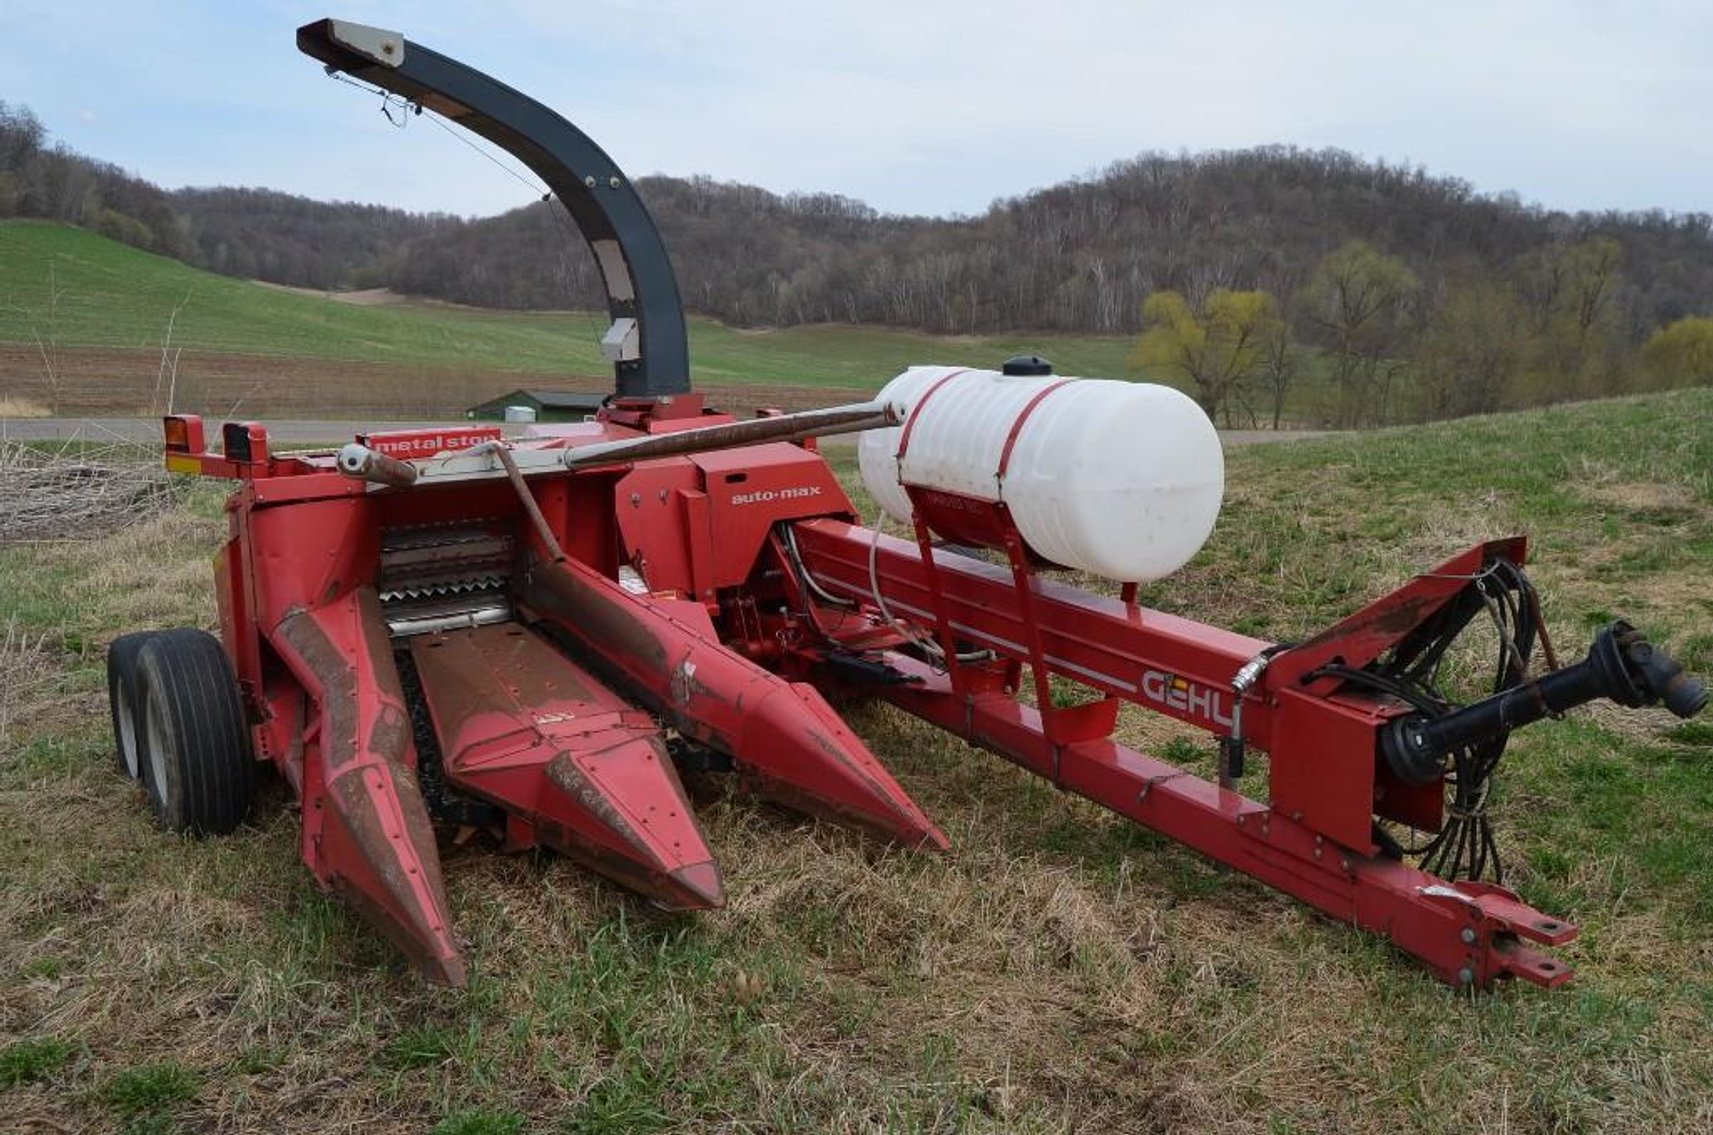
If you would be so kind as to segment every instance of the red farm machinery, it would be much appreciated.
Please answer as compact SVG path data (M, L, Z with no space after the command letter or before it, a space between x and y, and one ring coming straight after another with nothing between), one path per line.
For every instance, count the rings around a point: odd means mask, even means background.
M1308 639L1277 645L1140 606L1136 587L1188 561L1211 532L1224 484L1219 438L1194 402L1165 387L1056 377L1041 359L1013 359L1000 371L913 367L867 404L735 421L691 391L684 317L666 250L631 182L576 126L520 93L398 34L327 19L298 30L298 47L336 71L447 118L516 156L547 183L589 244L606 286L616 390L593 420L508 440L496 426L363 435L339 452L274 453L263 424L225 422L215 449L195 415L165 419L167 468L233 480L229 537L214 560L222 637L177 629L124 636L108 652L118 752L169 830L219 834L243 821L261 765L274 768L301 809L301 855L320 884L342 896L432 981L462 985L467 967L444 895L436 833L482 828L510 849L551 848L670 910L719 907L723 877L681 781L682 768L729 775L741 792L907 847L943 851L948 841L823 696L878 698L1360 929L1381 935L1448 983L1475 988L1512 976L1555 987L1572 971L1549 953L1577 930L1500 886L1485 796L1511 730L1598 697L1695 714L1706 692L1626 623L1611 624L1576 665L1530 664L1544 632L1520 537L1476 545ZM1210 734L1219 772L1206 780L1113 739L1123 705L1152 710ZM1491 696L1458 706L1439 691L1438 672L1457 637L1478 620L1500 641ZM865 525L815 439L856 431L863 476L899 535ZM1249 752L1267 754L1264 802L1239 792ZM1064 583L1063 566L1115 581L1110 596Z

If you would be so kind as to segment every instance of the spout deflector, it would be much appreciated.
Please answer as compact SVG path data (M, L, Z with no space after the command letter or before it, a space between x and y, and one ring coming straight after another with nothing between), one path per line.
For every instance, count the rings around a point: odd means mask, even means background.
M396 33L339 20L323 19L299 27L296 38L299 50L336 70L400 96L499 146L540 176L567 211L593 253L605 287L608 310L615 325L634 320L634 331L612 355L618 395L652 397L690 391L686 326L675 275L656 226L630 179L591 138L553 110L486 74Z

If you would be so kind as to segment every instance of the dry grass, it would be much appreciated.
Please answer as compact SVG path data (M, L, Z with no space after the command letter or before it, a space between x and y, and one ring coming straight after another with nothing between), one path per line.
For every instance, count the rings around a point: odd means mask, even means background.
M20 626L14 618L0 625L0 746L4 746L13 730L27 729L62 703L63 698L53 689L61 675L49 649L45 633L32 633Z
M49 417L52 413L50 407L38 401L14 395L0 395L0 419L35 418Z
M480 845L445 852L448 890L476 967L468 992L424 989L354 917L319 895L297 860L298 819L275 798L234 838L196 842L162 837L112 765L100 673L101 645L126 629L211 620L207 558L225 531L217 494L199 490L171 510L90 542L0 548L0 616L14 628L0 663L49 692L0 745L0 1130L296 1132L703 1132L1701 1132L1713 1129L1713 952L1704 929L1713 911L1713 737L1659 720L1578 715L1521 733L1507 762L1501 831L1525 895L1582 922L1577 984L1552 994L1525 987L1459 997L1386 948L882 705L851 705L846 716L952 837L948 856L903 855L769 809L716 799L701 814L726 871L731 905L697 917L665 917L553 857L503 857ZM1606 616L1631 611L1704 669L1713 659L1706 395L1486 425L1246 452L1231 460L1232 502L1207 552L1153 595L1154 602L1279 638L1325 622L1465 542L1528 524L1565 656ZM1695 508L1674 517L1625 511L1586 496L1571 454L1609 461L1613 482L1683 488ZM1125 738L1195 761L1206 749L1155 717L1126 713ZM1527 462L1499 460L1515 430L1535 430Z

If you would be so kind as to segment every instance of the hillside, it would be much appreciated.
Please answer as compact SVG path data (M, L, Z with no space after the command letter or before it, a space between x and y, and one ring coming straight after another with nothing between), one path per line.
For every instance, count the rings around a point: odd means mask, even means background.
M1367 160L1339 150L1272 146L1236 151L1137 155L1087 177L996 202L978 217L890 217L836 193L777 195L755 186L659 176L637 182L669 245L687 308L729 326L758 329L835 323L1036 340L1043 331L1102 336L1145 334L1134 363L1184 387L1224 426L1297 420L1346 427L1431 419L1713 381L1713 214L1552 212L1416 167ZM0 213L64 221L225 273L322 288L374 288L488 308L531 310L601 307L594 263L558 204L543 202L477 221L351 203L315 202L263 189L162 190L104 164L46 144L46 129L25 109L0 105ZM720 372L716 339L705 335L703 364Z
M69 413L131 413L148 410L160 378L163 341L178 354L182 407L225 413L233 398L244 397L251 412L446 414L531 381L582 389L609 389L611 373L597 346L605 318L586 312L508 312L421 302L357 305L224 277L66 225L0 220L0 393L26 398ZM933 360L991 364L1025 350L1048 354L1068 373L1123 374L1129 342L1121 338L1053 335L951 339L882 328L817 325L756 334L697 318L690 327L694 381L716 388L745 385L873 391L905 366Z
M320 202L262 188L185 188L170 195L189 245L183 257L187 262L230 276L312 288L363 287L379 284L378 265L405 240L432 234L453 224L453 218L352 202Z
M1559 214L1473 191L1466 182L1335 152L1271 148L1171 157L1153 154L1116 163L1099 175L996 202L981 216L940 220L883 216L854 201L830 195L777 196L753 186L649 177L638 182L672 251L688 305L735 324L785 325L834 320L968 334L1023 327L1105 335L1154 333L1137 360L1175 379L1225 425L1264 422L1292 403L1311 421L1345 427L1439 418L1713 380L1713 362L1688 366L1659 340L1677 335L1713 346L1713 220L1708 214ZM599 294L594 266L554 204L536 204L498 217L451 224L403 243L378 275L410 292L487 305L528 307L570 294L592 304ZM1288 389L1310 371L1329 380L1311 397Z
M1051 329L1104 333L1139 331L1143 300L1160 289L1200 298L1213 288L1267 291L1288 311L1322 258L1354 239L1398 258L1421 282L1414 322L1425 325L1453 294L1481 281L1528 291L1529 277L1565 247L1593 239L1614 241L1622 279L1610 295L1623 336L1633 346L1651 328L1713 310L1713 212L1548 211L1503 192L1480 192L1459 177L1339 151L1277 145L1232 151L1121 156L1101 172L995 202L978 216L939 218L887 215L836 193L775 194L761 187L697 177L643 176L637 186L664 233L692 310L742 326L827 322L877 323L954 333ZM486 306L555 309L596 305L593 265L569 224L539 203L479 221L373 205L315 201L263 188L192 188L168 192L101 161L50 145L50 131L24 106L0 102L0 214L66 221L227 274L319 288L377 287Z
M1325 255L1356 239L1396 257L1423 280L1424 315L1436 304L1434 293L1476 278L1507 279L1555 247L1602 236L1618 243L1625 283L1616 299L1627 331L1713 311L1713 219L1704 214L1550 212L1414 167L1366 161L1346 152L1276 147L1189 155L1146 154L1116 162L1098 174L995 202L980 216L944 219L889 216L834 194L777 195L759 187L698 178L644 177L637 185L663 231L689 302L696 310L744 325L834 321L875 322L945 332L978 332L1021 327L1112 333L1140 330L1143 300L1159 289L1199 296L1214 288L1266 290L1288 308ZM446 223L403 244L380 273L401 290L493 306L559 306L569 294L588 304L598 297L592 262L552 209L534 204L499 217Z
M1705 1132L1713 1093L1713 993L1707 932L1713 891L1713 727L1659 715L1580 710L1519 732L1499 770L1493 807L1510 884L1532 903L1578 922L1582 937L1558 953L1578 971L1570 987L1457 994L1388 947L881 705L844 707L850 723L954 840L948 855L901 854L779 811L716 801L698 812L725 871L729 906L693 916L669 916L553 856L500 856L478 839L445 853L447 892L475 963L468 991L428 990L355 915L318 890L299 862L299 818L276 799L234 836L195 841L162 835L113 763L101 650L127 630L213 620L209 557L227 536L218 487L205 485L168 512L86 540L0 548L0 985L0 1112L45 1130L572 1132L765 1131L1350 1133ZM1273 639L1300 638L1475 540L1525 530L1560 658L1579 657L1594 627L1627 614L1703 676L1713 667L1713 390L1690 391L1239 451L1229 461L1227 502L1212 539L1186 570L1150 588L1155 605ZM1213 750L1133 713L1124 739L1207 775ZM1245 788L1259 793L1266 763L1254 761Z

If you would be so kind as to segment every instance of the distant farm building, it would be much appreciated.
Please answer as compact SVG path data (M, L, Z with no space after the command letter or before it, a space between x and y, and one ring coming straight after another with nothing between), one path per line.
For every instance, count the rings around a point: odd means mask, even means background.
M581 421L598 411L608 394L519 389L473 406L466 411L466 417L479 420L504 420L506 407L521 406L534 409L537 421Z

